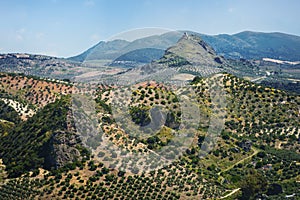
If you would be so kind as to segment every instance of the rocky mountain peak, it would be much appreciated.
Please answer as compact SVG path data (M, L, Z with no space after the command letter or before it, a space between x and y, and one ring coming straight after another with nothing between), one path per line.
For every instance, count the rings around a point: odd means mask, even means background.
M184 34L178 41L175 45L167 49L164 56L163 55L162 61L171 60L176 60L175 57L186 60L185 64L188 63L192 65L211 66L219 66L224 63L225 59L217 55L213 48L204 41L201 37L194 35L190 35L186 33L184 33Z
M178 42L178 43L182 42L183 43L189 42L194 44L195 45L199 45L206 51L211 54L217 55L216 54L216 53L213 48L209 45L199 36L193 34L189 35L188 33L184 33L184 34Z

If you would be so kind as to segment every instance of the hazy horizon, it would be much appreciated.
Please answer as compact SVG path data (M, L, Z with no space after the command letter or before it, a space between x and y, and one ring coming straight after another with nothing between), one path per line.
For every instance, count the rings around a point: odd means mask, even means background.
M300 36L300 28L297 24L298 15L299 1L293 0L287 2L279 0L253 1L248 0L244 1L233 0L217 1L201 1L195 0L183 1L177 0L167 1L151 0L112 1L102 0L77 0L73 1L51 0L39 1L29 0L27 1L15 0L3 2L0 8L0 15L2 19L0 23L1 27L0 36L0 53L27 53L42 54L61 57L67 57L76 55L82 52L101 41L110 39L122 32L147 27L153 27L163 30L188 30L210 35L225 34L232 34L244 31L269 32L280 32Z

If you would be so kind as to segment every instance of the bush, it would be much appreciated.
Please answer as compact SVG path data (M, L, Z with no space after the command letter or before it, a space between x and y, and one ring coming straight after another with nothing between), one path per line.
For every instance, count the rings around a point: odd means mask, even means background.
M266 155L267 154L263 151L259 152L258 152L257 156L260 158L264 158Z
M141 105L141 106L134 107L130 107L130 113L133 123L134 121L137 125L144 126L148 125L151 121L150 116L150 107L145 106Z

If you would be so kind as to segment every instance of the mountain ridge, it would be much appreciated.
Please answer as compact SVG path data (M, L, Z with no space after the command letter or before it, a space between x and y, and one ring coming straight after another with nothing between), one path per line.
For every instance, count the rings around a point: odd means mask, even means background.
M270 57L276 59L285 59L291 61L300 61L300 36L278 32L263 32L245 31L233 34L225 34L211 35L203 34L191 31L176 31L174 32L168 32L161 35L156 35L138 39L128 43L129 46L134 46L134 48L129 48L124 53L134 50L147 47L163 49L164 47L166 50L169 46L174 45L184 32L197 35L203 38L203 40L214 48L218 54L225 56L223 57L231 58L260 59L264 57ZM99 43L90 48L79 55L67 58L73 60L86 54L93 50L98 51L95 49L100 48L101 41ZM155 38L156 45L151 44L149 47L148 40ZM108 41L107 44L108 44L113 41ZM163 41L167 41L164 45ZM84 62L84 59L79 60ZM271 42L264 42L269 41Z
M210 44L216 51L216 52L229 58L261 59L264 57L270 57L276 59L286 59L290 61L298 61L300 58L300 54L298 53L300 48L300 36L276 32L267 33L263 32L245 31L231 35L225 34L216 35L215 37L204 35L201 37Z

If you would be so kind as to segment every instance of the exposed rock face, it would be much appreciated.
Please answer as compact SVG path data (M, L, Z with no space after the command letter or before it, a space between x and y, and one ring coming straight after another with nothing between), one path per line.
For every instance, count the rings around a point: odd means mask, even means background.
M177 43L177 44L171 47L166 50L166 53L163 59L169 59L172 57L177 56L186 59L189 63L193 65L210 66L218 66L222 64L225 60L221 57L217 55L213 48L203 41L199 36L193 35L184 35Z
M73 162L77 160L81 157L80 154L79 150L77 149L77 145L81 145L80 139L79 136L72 132L60 131L56 131L52 136L49 141L48 144L48 150L49 150L48 154L46 158L46 162L47 168L58 168L63 166L68 163Z

